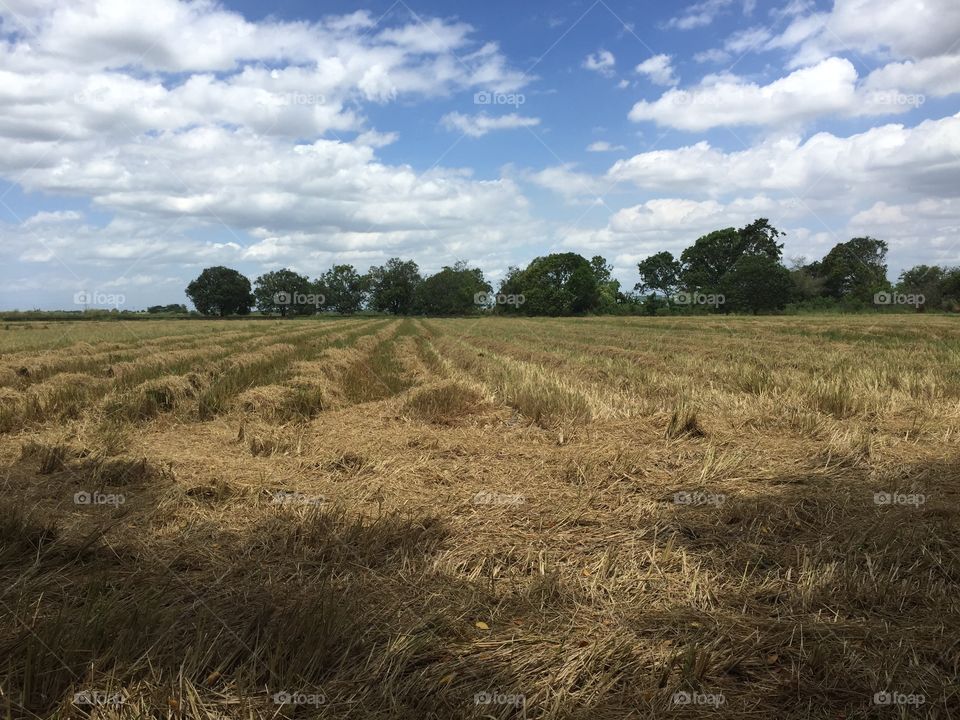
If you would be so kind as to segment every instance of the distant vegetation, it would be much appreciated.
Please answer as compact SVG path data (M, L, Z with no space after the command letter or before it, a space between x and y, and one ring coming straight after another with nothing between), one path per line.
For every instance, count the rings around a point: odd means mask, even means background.
M200 311L219 316L228 305L246 312L253 305L263 314L287 316L330 312L352 314L367 311L397 315L455 316L488 313L534 316L563 316L593 314L652 315L711 313L853 312L882 307L911 311L935 310L960 311L960 270L920 265L905 271L895 285L887 279L887 242L865 236L837 244L822 260L810 262L801 257L784 266L780 232L763 217L744 227L717 230L700 237L677 258L667 251L655 253L638 263L640 282L626 293L612 276L612 266L600 255L587 259L577 253L555 253L533 259L526 268L510 267L495 293L481 270L460 262L425 278L414 261L393 258L361 275L352 265L337 265L314 281L287 268L263 274L250 287L238 272L223 268L208 268L187 290ZM225 305L207 302L210 297L228 298Z
M640 281L629 291L611 276L613 268L602 255L588 259L572 251L534 258L525 268L510 267L495 292L481 270L460 262L425 277L414 260L395 258L362 274L350 264L335 265L315 279L286 268L262 274L253 283L237 270L221 266L206 268L185 290L197 311L190 311L182 304L151 306L145 313L152 316L248 316L254 308L259 315L288 317L325 313L347 315L362 313L398 315L456 316L491 314L538 316L613 315L758 314L892 310L960 312L960 268L919 265L904 271L895 284L887 279L887 242L870 237L859 237L837 244L819 261L795 258L785 265L780 232L764 217L741 228L724 228L701 236L677 258L668 250L652 254L637 264ZM3 320L110 319L142 318L144 313L114 310L89 310L81 312L16 312L0 315Z

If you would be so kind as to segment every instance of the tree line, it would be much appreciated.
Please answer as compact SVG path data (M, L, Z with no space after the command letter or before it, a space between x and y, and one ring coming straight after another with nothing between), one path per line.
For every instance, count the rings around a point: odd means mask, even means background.
M555 253L535 258L525 268L510 267L495 292L481 270L460 262L424 277L415 261L395 258L362 274L350 264L335 265L315 279L286 268L261 274L253 283L237 270L221 266L208 268L185 289L199 313L212 316L246 315L254 308L264 315L297 316L326 313L352 314L366 311L402 315L458 316L485 313L558 316L592 314L778 313L787 310L861 310L872 306L901 305L915 309L960 310L960 269L920 265L903 272L895 285L887 279L887 242L862 236L836 245L821 260L809 262L801 258L784 265L782 233L761 217L742 228L725 228L702 235L676 259L668 250L652 254L637 264L640 280L631 291L624 291L605 258L598 255L588 260L575 252ZM155 306L156 312L180 306Z

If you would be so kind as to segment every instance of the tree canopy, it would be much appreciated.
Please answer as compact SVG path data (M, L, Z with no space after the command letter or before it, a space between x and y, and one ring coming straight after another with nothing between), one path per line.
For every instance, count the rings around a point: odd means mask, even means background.
M203 269L199 277L190 283L186 290L186 294L199 312L205 315L217 315L221 317L229 315L247 315L254 302L250 281L236 270L221 266Z

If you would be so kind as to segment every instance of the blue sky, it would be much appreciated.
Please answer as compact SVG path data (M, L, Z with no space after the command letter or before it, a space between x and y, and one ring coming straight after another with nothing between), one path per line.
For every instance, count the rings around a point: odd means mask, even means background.
M126 308L185 301L182 288L206 266L224 263L253 276L287 266L314 277L336 262L365 268L396 255L414 258L426 273L462 258L480 267L494 283L508 267L549 251L606 256L627 288L636 282L636 261L662 249L678 253L705 232L765 216L786 233L785 257L819 258L836 243L866 233L889 241L891 278L915 263L960 264L960 5L953 0L704 0L688 3L573 2L290 2L244 2L0 0L0 248L0 308L71 308L76 292L123 297Z

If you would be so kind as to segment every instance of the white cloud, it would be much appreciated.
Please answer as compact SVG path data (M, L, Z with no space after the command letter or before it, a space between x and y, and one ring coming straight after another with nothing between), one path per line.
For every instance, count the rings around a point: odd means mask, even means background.
M719 48L713 48L694 54L693 58L695 62L702 63L723 63L727 62L732 58L729 52Z
M577 172L572 164L568 163L560 166L549 167L535 173L526 173L525 178L531 182L565 197L572 198L590 196L588 200L592 201L593 197L611 188L611 183L590 174Z
M461 132L471 137L481 137L492 131L536 126L540 124L540 119L535 117L525 117L514 113L500 116L491 116L485 113L481 113L474 115L465 115L458 112L446 114L441 120L442 124L449 129Z
M626 149L623 145L613 145L607 141L595 141L587 146L586 150L589 152L607 152L622 151Z
M5 251L19 263L42 264L44 276L107 283L190 275L201 264L257 263L295 263L305 271L319 272L333 261L381 262L391 250L445 261L461 256L507 266L504 241L519 231L527 242L544 241L544 227L530 217L528 203L515 183L507 179L474 180L469 170L438 167L423 173L407 165L382 163L377 150L398 140L397 133L369 127L364 106L447 96L459 91L513 92L528 80L510 66L495 43L477 44L468 25L430 18L381 23L364 11L308 22L251 21L212 2L86 0L64 3L4 0L0 14L0 176L30 191L75 198L109 220L93 222L77 211L40 212L24 222L0 227ZM467 128L475 133L538 123L538 118L467 118ZM9 267L0 271L12 288L20 281ZM0 305L24 306L3 296Z
M612 76L615 63L615 57L611 52L602 49L594 53L589 54L583 62L582 67L608 77Z
M953 0L886 0L880 3L873 0L836 0L830 12L799 14L779 37L771 41L771 47L792 48L795 54L791 62L792 66L811 64L839 51L848 50L865 53L888 52L901 59L912 58L919 59L954 52L960 32L960 4Z
M628 117L633 121L652 120L662 125L688 130L705 130L715 126L758 125L796 123L830 112L846 112L857 105L856 81L858 76L851 62L845 59L831 58L814 67L798 70L765 86L747 82L732 76L708 78L689 90L672 89L654 102L641 101L634 105Z
M679 81L671 64L672 56L665 54L659 54L651 57L636 66L635 71L640 74L646 75L652 82L658 85L676 85Z
M689 30L707 26L713 23L716 18L732 4L732 0L703 0L689 6L682 14L672 18L666 23L666 27L684 30Z
M932 96L941 97L960 92L960 54L933 56L914 61L896 62L888 64L871 72L864 82L866 88L879 91L895 90L905 93L924 93Z
M734 192L778 191L801 194L805 199L821 199L842 204L859 196L875 200L882 197L901 198L924 196L952 197L958 193L956 180L960 173L960 118L960 114L936 120L927 120L910 129L899 124L888 124L846 137L821 132L805 140L795 136L773 137L743 151L724 152L703 141L681 148L643 153L615 162L606 175L611 179L651 189L667 187L718 196Z

